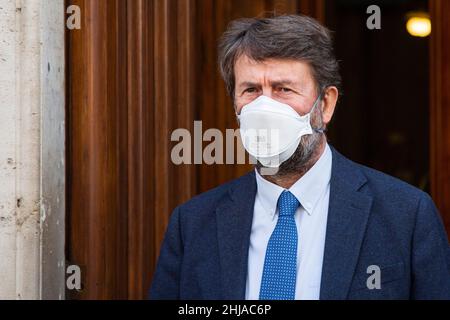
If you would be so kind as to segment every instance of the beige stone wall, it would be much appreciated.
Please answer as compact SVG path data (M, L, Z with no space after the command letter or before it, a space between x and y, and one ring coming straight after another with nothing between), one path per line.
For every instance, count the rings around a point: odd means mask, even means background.
M36 299L41 297L42 286L41 282L42 258L47 254L46 248L42 246L42 223L46 218L42 213L42 174L46 164L42 162L42 140L49 138L43 135L43 125L47 108L54 108L64 111L63 98L52 99L51 95L64 96L64 92L54 92L48 88L54 85L53 81L58 81L56 88L63 88L63 76L55 77L48 77L48 56L55 60L55 52L49 40L52 36L48 32L56 32L59 52L56 57L60 72L64 54L63 46L64 16L63 0L0 0L0 299ZM47 130L46 135L52 132ZM53 30L48 30L51 25Z

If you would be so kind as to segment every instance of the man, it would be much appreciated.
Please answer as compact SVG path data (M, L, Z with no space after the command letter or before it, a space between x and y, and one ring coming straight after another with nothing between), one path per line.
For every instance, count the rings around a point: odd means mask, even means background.
M154 299L436 299L450 299L450 263L448 240L438 213L430 197L423 192L394 178L352 162L328 145L324 131L332 118L338 97L340 78L329 31L313 19L303 16L281 16L273 18L236 20L232 23L224 35L219 46L221 71L238 117L246 150L258 160L255 171L194 198L174 210L165 236L149 296ZM260 134L261 129L275 130L279 138Z

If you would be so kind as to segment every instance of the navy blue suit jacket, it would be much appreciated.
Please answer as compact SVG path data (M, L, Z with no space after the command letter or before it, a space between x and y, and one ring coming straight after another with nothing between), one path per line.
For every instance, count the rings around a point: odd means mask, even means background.
M401 181L369 168L354 163L332 149L333 155L329 208L320 293L320 299L450 299L450 247L441 219L430 197L425 193ZM255 173L251 172L242 177L195 197L174 210L164 239L149 295L153 299L245 299L248 252L256 188ZM381 289L371 289L367 288L367 268L372 265L380 266Z

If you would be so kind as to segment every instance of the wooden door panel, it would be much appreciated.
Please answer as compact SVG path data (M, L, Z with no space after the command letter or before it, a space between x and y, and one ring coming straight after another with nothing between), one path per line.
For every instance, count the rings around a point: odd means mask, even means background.
M236 127L231 101L226 95L224 85L217 70L217 40L231 20L240 17L259 16L268 11L280 13L303 13L323 17L323 1L265 0L67 0L66 5L76 4L81 8L82 26L80 30L67 31L67 209L67 262L81 265L83 290L79 292L68 292L68 297L76 299L145 299L170 214L175 207L192 196L240 175L251 168L247 165L173 165L169 154L174 144L170 140L171 133L178 128L185 128L192 132L194 120L203 120L203 130L210 128L226 129Z

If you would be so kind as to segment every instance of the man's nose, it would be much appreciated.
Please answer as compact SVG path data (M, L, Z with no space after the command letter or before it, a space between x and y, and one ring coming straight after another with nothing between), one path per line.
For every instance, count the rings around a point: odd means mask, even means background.
M266 96L273 99L273 92L272 88L268 87L269 88L263 88L262 91L262 95Z

